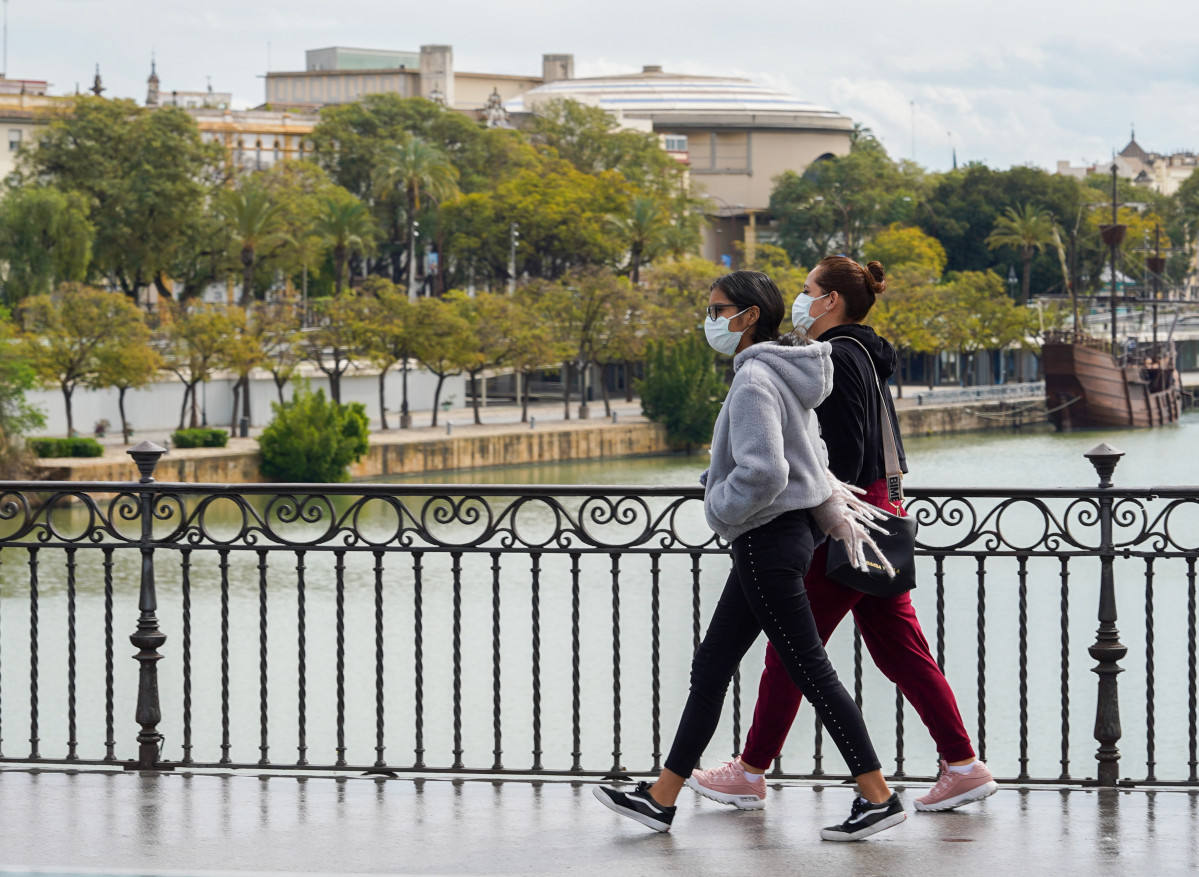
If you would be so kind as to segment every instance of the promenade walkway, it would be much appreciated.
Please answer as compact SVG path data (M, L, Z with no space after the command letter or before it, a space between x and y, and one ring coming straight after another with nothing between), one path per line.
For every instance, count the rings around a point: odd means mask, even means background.
M587 783L398 778L249 776L2 770L0 777L0 873L200 874L229 872L361 874L681 874L993 875L1178 875L1199 873L1199 794L1182 791L1133 792L1006 788L978 805L942 814L914 813L909 804L920 791L899 786L910 812L907 823L861 844L829 844L818 840L819 827L844 819L853 793L844 785L789 784L773 786L766 811L736 812L684 792L672 832L656 834L601 807Z

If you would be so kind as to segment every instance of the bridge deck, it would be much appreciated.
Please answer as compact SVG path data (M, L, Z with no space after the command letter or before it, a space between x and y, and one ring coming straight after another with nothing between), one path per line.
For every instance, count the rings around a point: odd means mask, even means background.
M898 787L910 810L907 823L860 844L832 844L819 841L817 830L846 816L852 792L842 785L773 785L766 811L739 812L707 802L685 790L673 832L660 836L601 807L587 783L430 779L397 779L183 774L144 775L4 769L0 775L0 874L201 874L209 872L367 874L752 874L1032 875L1196 874L1199 870L1199 793L1183 791L1094 791L1005 788L986 801L954 812L931 814L910 811L919 789Z

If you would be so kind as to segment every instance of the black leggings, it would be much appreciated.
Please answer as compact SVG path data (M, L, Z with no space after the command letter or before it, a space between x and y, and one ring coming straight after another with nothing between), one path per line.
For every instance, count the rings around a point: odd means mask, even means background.
M803 582L814 551L814 528L805 510L790 511L732 541L733 567L692 666L690 692L665 767L684 778L690 775L715 731L730 680L748 650L763 630L779 655L791 679L815 709L854 777L881 768L859 709L840 682L821 643Z

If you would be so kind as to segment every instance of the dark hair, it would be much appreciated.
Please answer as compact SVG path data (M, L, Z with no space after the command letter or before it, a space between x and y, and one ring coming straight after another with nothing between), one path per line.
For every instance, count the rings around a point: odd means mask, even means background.
M784 313L783 297L774 282L766 273L742 270L723 275L711 284L710 291L718 288L727 295L731 302L743 310L753 305L759 308L759 316L753 327L753 343L779 339L779 329Z
M865 267L847 257L838 255L826 257L816 266L821 270L817 282L825 292L837 291L846 300L846 317L853 322L861 322L868 314L875 303L877 296L883 294L886 288L885 270L880 262L872 261Z

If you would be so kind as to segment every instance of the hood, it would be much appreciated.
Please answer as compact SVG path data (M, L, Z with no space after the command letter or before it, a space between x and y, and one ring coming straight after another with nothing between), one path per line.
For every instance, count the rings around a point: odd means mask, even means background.
M821 335L821 341L828 341L836 337L851 337L860 342L868 351L880 378L885 381L895 372L898 360L894 347L886 340L881 337L869 326L851 323L838 326L828 330Z
M762 342L751 346L734 357L734 368L739 369L752 359L776 372L805 408L813 409L831 393L833 370L831 356L831 345L824 342L815 342L797 346L780 344L775 342Z

